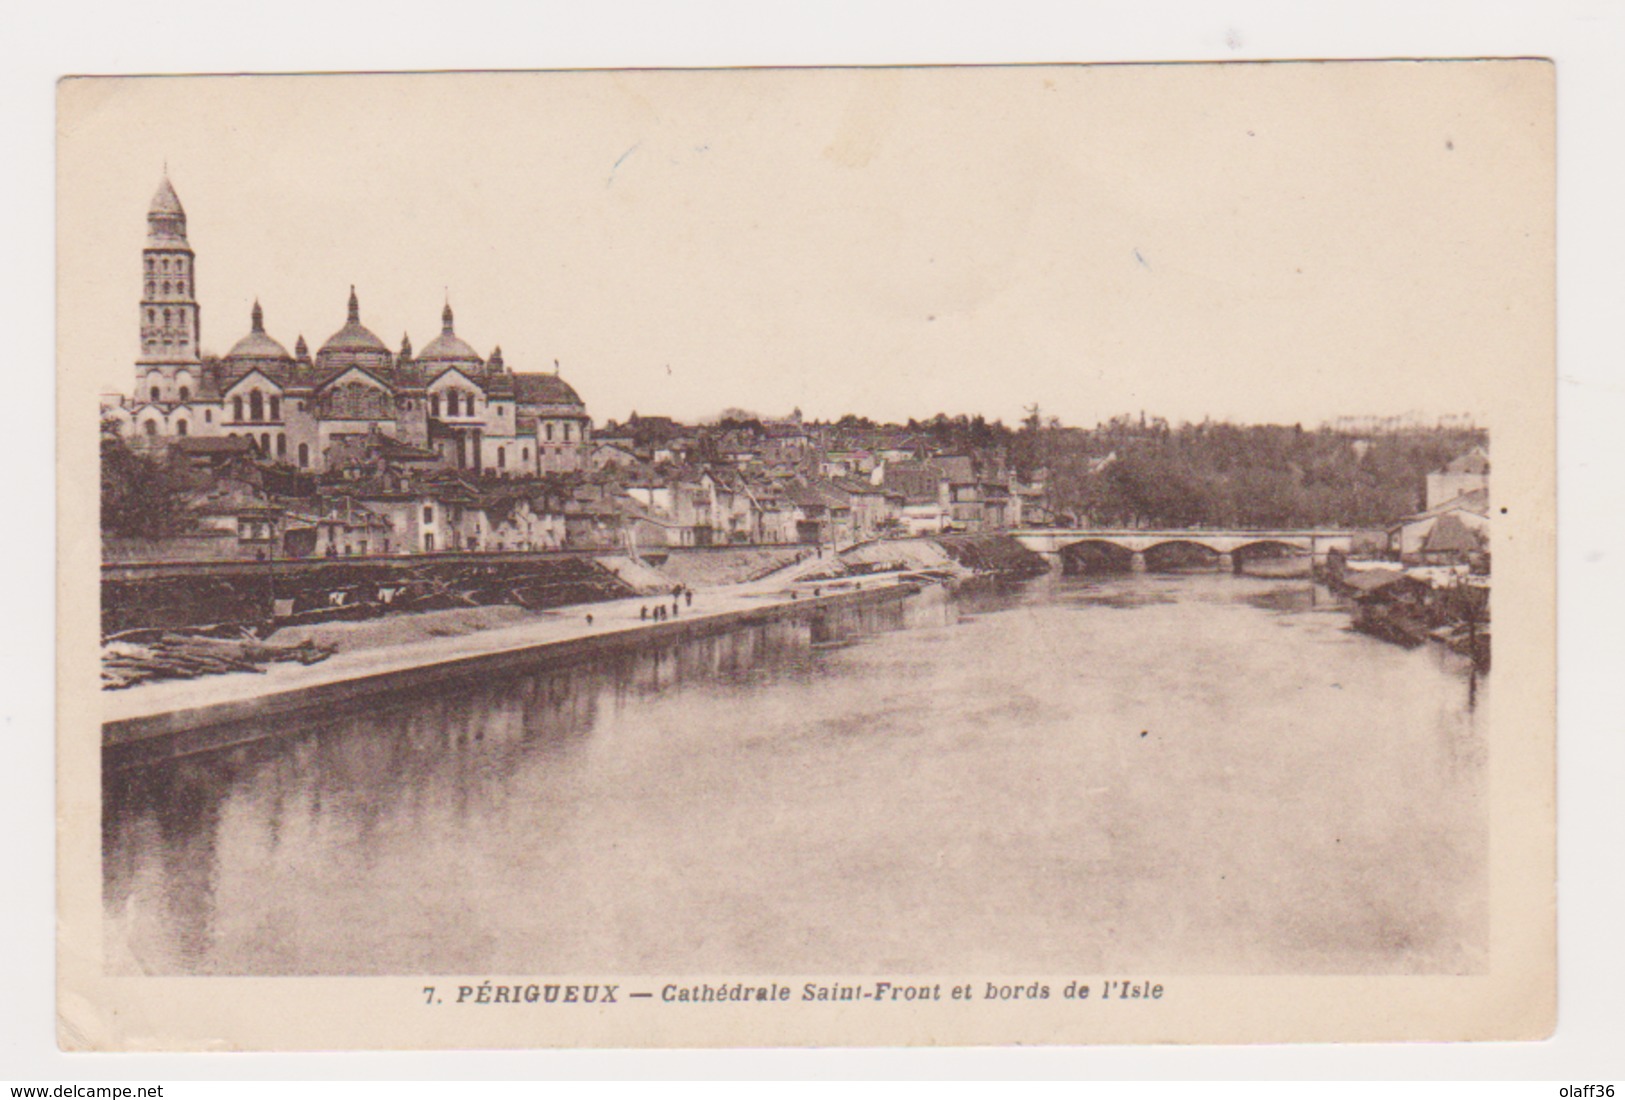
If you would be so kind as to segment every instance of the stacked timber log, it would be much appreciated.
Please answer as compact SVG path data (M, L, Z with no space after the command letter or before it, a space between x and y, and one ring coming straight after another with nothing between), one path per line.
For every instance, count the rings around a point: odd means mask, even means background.
M103 581L103 630L108 634L153 626L184 631L210 623L228 623L267 630L270 626L372 618L397 612L511 604L534 610L634 596L634 590L592 559L568 557L512 561L400 560L389 562L322 562L276 563L275 568L254 566L226 575Z
M235 638L140 629L107 639L102 652L102 687L110 691L153 680L182 679L233 672L263 673L266 664L288 661L309 665L328 658L336 649L307 641L294 645L271 645L245 633Z
M633 594L632 588L590 558L562 558L508 562L456 561L279 564L277 573L258 568L232 574L103 583L103 688L118 689L153 680L189 678L233 672L262 672L268 662L293 660L308 664L326 658L333 650L306 643L298 646L270 646L258 638L281 626L376 618L390 614L512 604L532 610L617 599Z

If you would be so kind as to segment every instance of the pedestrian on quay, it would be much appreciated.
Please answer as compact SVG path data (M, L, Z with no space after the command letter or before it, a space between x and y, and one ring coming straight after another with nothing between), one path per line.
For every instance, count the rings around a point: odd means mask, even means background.
M647 604L640 606L640 620L647 621L649 616Z
M590 612L585 615L586 623L589 627L593 625L594 620L593 616Z
M692 607L693 599L693 593L691 589L685 589L684 595L687 606Z

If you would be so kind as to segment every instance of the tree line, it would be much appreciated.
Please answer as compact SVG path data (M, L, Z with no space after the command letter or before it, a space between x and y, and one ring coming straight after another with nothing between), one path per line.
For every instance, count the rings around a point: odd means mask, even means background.
M1056 511L1103 525L1286 528L1320 526L1381 527L1423 508L1427 475L1486 439L1481 430L1427 429L1364 436L1292 426L1209 423L1171 427L1161 422L1145 427L1114 422L1091 431L1028 427L1016 434L1011 453L1018 468L1045 468L1051 505Z

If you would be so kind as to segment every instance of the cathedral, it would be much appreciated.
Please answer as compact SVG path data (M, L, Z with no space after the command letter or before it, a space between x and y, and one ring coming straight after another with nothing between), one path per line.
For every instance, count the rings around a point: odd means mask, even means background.
M149 208L140 309L140 356L135 363L135 393L107 410L130 438L159 442L185 436L236 437L249 441L263 458L316 474L336 468L380 436L438 459L446 467L494 476L519 477L582 468L591 435L591 421L576 391L555 373L525 373L509 370L498 347L485 359L456 333L450 302L443 309L440 333L415 354L407 337L394 353L362 322L358 295L350 289L345 323L312 356L301 334L290 351L267 332L262 307L254 302L247 333L221 357L202 353L194 253L187 240L185 212L166 174Z

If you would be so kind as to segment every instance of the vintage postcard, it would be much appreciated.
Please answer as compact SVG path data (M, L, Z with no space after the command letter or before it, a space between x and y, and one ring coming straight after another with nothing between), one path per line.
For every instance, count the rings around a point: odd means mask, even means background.
M1539 1039L1554 1028L1554 68L1538 59L1401 62L71 78L59 85L60 1044L75 1051Z

